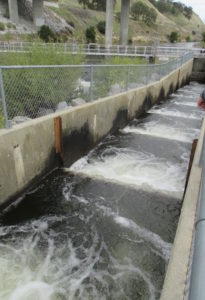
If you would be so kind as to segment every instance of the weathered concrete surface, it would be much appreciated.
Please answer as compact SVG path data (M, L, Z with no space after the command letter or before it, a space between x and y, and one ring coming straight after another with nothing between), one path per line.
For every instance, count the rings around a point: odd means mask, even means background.
M205 83L205 57L201 58L194 58L193 69L192 73L191 78L192 81L196 81L201 83Z
M105 39L105 45L108 46L112 46L112 40L113 26L113 22L114 6L114 0L106 0L106 22Z
M126 46L128 43L128 35L129 19L130 1L131 0L121 0L121 8L120 25L120 44Z
M33 18L34 24L36 27L40 27L45 24L44 13L43 4L43 0L33 0Z
M10 20L15 23L18 24L19 22L18 6L17 0L8 0L9 14Z
M131 90L127 92L112 96L90 103L46 116L17 125L12 129L0 131L0 204L4 203L12 197L19 193L30 184L34 181L40 178L44 174L56 167L57 162L55 154L54 127L54 117L58 116L62 116L63 132L63 141L67 161L70 164L83 155L112 130L125 126L128 121L149 108L160 99L167 96L170 91L183 84L191 75L193 61L191 60L182 66L180 76L178 70L174 71L163 79L157 82L141 88Z
M201 135L197 147L186 192L181 213L176 234L174 243L169 263L161 296L160 300L181 300L185 299L185 294L189 263L190 254L192 243L194 227L196 215L197 205L200 187L201 175L202 170L199 164L201 154L205 131L205 119L201 129Z

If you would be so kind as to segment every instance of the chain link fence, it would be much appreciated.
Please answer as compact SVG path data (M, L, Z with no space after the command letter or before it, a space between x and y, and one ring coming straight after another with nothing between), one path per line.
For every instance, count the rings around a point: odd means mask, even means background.
M191 54L190 53L163 64L143 65L77 65L39 66L12 66L0 67L0 88L1 94L0 117L0 127L9 127L27 120L40 117L48 114L99 99L100 98L116 94L154 82L173 71L191 58Z

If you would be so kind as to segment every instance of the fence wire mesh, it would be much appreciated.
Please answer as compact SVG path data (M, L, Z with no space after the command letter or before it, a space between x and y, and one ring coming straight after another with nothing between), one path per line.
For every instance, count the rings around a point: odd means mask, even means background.
M45 115L104 97L112 95L145 85L157 81L161 78L169 73L191 58L189 54L163 64L149 65L89 65L67 66L27 66L5 67L0 67L0 72L2 76L0 79L1 95L0 114L0 126L3 127L3 122L8 127L18 123Z

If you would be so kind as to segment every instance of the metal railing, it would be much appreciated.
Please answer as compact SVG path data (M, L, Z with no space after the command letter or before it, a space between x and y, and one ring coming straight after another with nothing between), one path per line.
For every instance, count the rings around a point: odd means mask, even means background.
M159 80L163 77L179 67L184 63L192 58L192 54L188 53L183 56L162 64L144 65L77 65L33 66L0 66L0 89L1 93L0 112L0 127L4 121L6 127L8 128L15 124L31 118L35 118L74 106L126 91L135 88L140 87Z
M49 48L59 52L76 54L93 55L123 56L137 56L141 57L158 56L178 57L179 56L184 55L185 52L191 52L196 55L199 55L201 49L190 49L179 47L175 47L159 46L155 47L151 46L126 46L118 45L108 46L97 44L86 44L64 43L41 43L19 42L0 42L0 52L27 52L32 51L33 47L40 49L44 49Z

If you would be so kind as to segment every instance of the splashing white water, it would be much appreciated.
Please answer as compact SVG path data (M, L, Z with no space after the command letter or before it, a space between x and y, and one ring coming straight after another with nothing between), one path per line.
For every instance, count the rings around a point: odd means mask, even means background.
M107 180L130 185L146 190L156 190L166 194L174 195L177 197L181 197L183 191L186 169L186 162L182 164L175 164L163 159L158 158L151 154L132 151L128 153L118 153L114 156L108 156L102 161L97 159L90 162L89 163L86 157L82 158L71 166L70 171L79 172L89 176L103 178Z
M126 127L122 130L120 131L127 133L131 133L149 135L157 137L164 138L171 140L175 140L185 142L192 142L194 138L195 138L199 135L200 131L199 129L182 128L172 127L162 123L162 124L156 122L158 121L153 121L142 124L141 124L136 127L132 126L128 126Z
M158 108L153 107L153 108L149 110L150 113L159 114L167 116L172 116L186 118L192 119L196 119L201 120L204 115L204 112L199 110L199 111L186 112L175 110L170 109L172 108L167 108L165 107L160 109Z
M174 101L174 104L178 105L182 105L192 107L197 107L197 103L195 102L186 102Z

